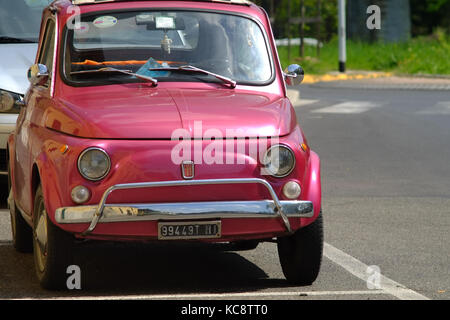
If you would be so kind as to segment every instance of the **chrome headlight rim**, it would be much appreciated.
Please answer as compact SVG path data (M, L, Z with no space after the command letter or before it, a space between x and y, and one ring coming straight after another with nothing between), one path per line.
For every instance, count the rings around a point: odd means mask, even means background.
M99 181L103 179L109 174L111 167L111 160L108 154L104 149L97 147L90 147L88 148L87 148L79 155L77 164L78 168L78 170L81 176L86 179L94 182ZM105 172L101 177L95 178L90 177L83 173L83 171L81 168L81 162L83 157L90 151L99 151L105 155L107 161L108 167L108 168Z
M266 152L264 156L264 164L266 169L270 174L272 176L278 178L283 178L288 176L292 173L296 166L296 159L295 154L293 150L290 146L283 144L278 144L271 146ZM274 173L268 169L270 161L269 159L268 161L268 156L273 148L282 148L286 150L290 153L291 156L293 161L292 166L289 171L284 174L281 175Z

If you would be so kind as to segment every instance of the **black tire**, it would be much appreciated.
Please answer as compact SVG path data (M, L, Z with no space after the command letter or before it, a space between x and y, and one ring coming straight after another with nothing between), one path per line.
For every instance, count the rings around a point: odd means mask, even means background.
M69 275L66 273L69 266L73 264L73 260L72 255L73 251L74 239L72 235L55 226L48 217L46 211L44 203L44 198L41 186L39 186L36 192L34 204L33 219L33 236L34 258L36 274L41 286L46 289L55 290L67 289L66 281ZM46 230L46 232L41 232L41 230Z
M32 232L32 228L30 227L22 216L20 212L16 207L14 199L12 192L11 173L10 168L8 163L8 191L9 195L8 200L8 206L10 213L11 223L11 227L13 243L15 250L21 253L31 253L33 250Z
M322 259L323 249L323 218L321 213L316 220L311 224L299 230L290 236L279 238L277 242L279 258L282 269L287 281L293 284L302 286L311 285L316 279L319 273Z

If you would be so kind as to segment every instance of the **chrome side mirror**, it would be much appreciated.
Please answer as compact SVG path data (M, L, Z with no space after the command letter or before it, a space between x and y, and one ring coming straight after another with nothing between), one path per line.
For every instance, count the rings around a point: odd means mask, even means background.
M0 90L0 113L4 112L8 112L12 109L13 109L15 101L13 95L10 93L6 91Z
M294 64L292 65L291 65L286 69L285 74L284 74L287 85L292 86L296 86L301 84L304 78L304 71L303 69L300 65Z
M43 85L47 82L49 78L49 74L47 66L46 66L42 64L35 64L29 68L28 73L28 78L29 82L33 85Z
M0 113L12 113L12 112L16 113L16 111L20 111L20 107L21 108L25 106L25 102L24 101L23 96L19 95L20 94L13 93L6 91L0 89Z

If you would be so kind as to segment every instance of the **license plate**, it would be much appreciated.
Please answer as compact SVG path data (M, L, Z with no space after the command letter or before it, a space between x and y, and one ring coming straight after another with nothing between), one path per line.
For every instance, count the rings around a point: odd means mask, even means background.
M221 221L209 221L207 222L158 222L158 240L181 240L196 239L221 238Z

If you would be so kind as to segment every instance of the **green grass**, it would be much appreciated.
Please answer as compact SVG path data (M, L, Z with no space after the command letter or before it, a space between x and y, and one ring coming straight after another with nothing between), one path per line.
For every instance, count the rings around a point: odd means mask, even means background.
M376 43L372 44L352 41L347 41L347 69L352 70L361 70L391 72L397 74L413 74L450 75L450 37L444 34L437 34L432 36L416 38L404 43ZM314 74L323 74L332 71L337 71L338 63L338 39L334 39L321 48L320 58L318 59L316 53L316 47L305 46L305 58L299 58L299 47L294 45L291 49L291 62L288 58L288 47L279 47L278 50L283 68L286 68L289 64L298 63L305 69L305 73Z

